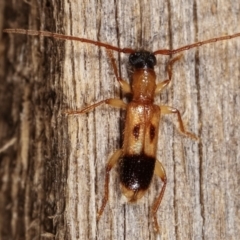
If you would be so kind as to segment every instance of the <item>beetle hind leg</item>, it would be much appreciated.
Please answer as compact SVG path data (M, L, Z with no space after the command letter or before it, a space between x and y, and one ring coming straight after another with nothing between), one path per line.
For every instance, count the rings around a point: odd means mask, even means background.
M154 229L156 232L160 232L159 225L157 220L157 216L156 216L158 209L160 205L166 188L167 180L166 174L164 168L162 164L157 160L155 165L154 174L156 175L162 180L163 184L163 185L159 194L153 205L152 209L153 221L154 225Z
M101 208L98 210L97 215L97 220L98 222L104 210L108 200L109 194L109 175L111 170L115 165L120 157L121 157L122 153L122 149L118 149L118 150L114 152L114 153L110 158L106 166L105 184L104 188L105 190L104 196L102 202Z

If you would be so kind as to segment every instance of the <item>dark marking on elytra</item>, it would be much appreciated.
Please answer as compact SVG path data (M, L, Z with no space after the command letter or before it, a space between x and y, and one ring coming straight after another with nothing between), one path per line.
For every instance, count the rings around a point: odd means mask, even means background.
M139 135L140 131L140 124L136 124L133 129L133 134L136 140L138 140Z
M150 126L150 130L149 135L150 135L150 139L152 142L155 136L155 126L151 124Z

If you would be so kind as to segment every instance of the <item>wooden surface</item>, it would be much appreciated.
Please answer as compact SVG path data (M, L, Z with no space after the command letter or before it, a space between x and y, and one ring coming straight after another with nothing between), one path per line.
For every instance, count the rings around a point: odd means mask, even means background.
M167 189L158 213L158 219L161 226L161 237L153 232L150 212L151 206L161 185L158 179L154 179L148 193L137 205L125 204L120 192L117 172L115 168L111 174L109 202L98 225L96 221L96 210L100 205L103 194L105 165L110 154L116 149L121 147L121 131L124 121L123 114L118 110L107 107L100 107L88 114L75 117L66 117L61 113L66 109L76 109L106 98L119 96L120 92L109 61L104 50L82 43L68 42L25 36L3 34L1 42L0 133L1 186L0 199L0 239L105 239L170 239L239 239L240 232L239 191L240 173L240 113L240 38L213 44L185 52L181 61L175 64L172 83L160 97L156 96L156 102L176 107L181 111L186 128L200 136L199 144L181 135L175 128L176 116L163 116L160 128L158 158L165 167L168 179ZM120 47L143 48L151 51L163 48L175 48L201 40L228 34L240 32L240 4L238 0L200 1L108 1L64 1L60 4L49 1L32 1L15 2L7 1L0 4L3 23L0 27L39 29L68 34L106 42ZM170 57L159 55L156 70L159 82L167 78L165 67ZM127 67L128 56L115 54L122 77L128 80Z

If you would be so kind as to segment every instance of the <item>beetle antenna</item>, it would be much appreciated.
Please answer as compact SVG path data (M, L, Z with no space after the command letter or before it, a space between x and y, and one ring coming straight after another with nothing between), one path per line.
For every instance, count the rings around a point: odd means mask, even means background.
M135 52L133 49L129 48L121 48L108 44L98 41L96 41L84 38L77 37L69 35L65 35L51 32L45 31L40 31L24 29L4 29L3 32L17 34L21 34L35 36L51 37L56 39L69 40L78 41L87 43L91 44L111 50L124 53L131 53Z
M162 55L170 55L178 53L184 51L201 46L207 44L230 39L240 37L240 33L236 33L236 34L224 36L218 37L216 38L212 38L204 41L200 41L195 43L184 46L173 50L165 49L160 49L152 53L155 55L161 54Z

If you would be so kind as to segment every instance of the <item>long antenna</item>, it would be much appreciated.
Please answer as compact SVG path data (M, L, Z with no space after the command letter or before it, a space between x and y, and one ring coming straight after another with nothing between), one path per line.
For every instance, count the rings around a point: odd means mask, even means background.
M20 34L36 36L51 37L56 39L69 40L78 41L87 43L91 44L111 50L124 53L132 53L137 52L133 49L129 48L121 48L105 43L84 38L77 37L69 35L60 34L46 31L42 31L23 29L4 29L3 32L9 33ZM201 41L181 47L173 50L167 49L160 49L156 51L153 52L154 55L170 55L174 54L194 48L204 45L220 41L228 40L234 38L240 37L240 33L235 33L237 34L223 36L202 41Z
M201 41L191 44L175 49L176 50L160 49L158 50L153 52L154 55L160 54L163 55L170 55L174 54L191 49L197 47L207 44L216 42L230 39L240 37L240 33L235 33L237 34L223 36L206 40L205 41Z
M111 50L124 53L134 53L135 51L135 50L128 48L121 48L97 41L92 40L84 38L77 37L73 36L60 34L46 31L41 31L22 29L5 29L2 31L8 33L21 34L35 36L51 37L56 39L69 40L78 41L87 43L91 44Z

